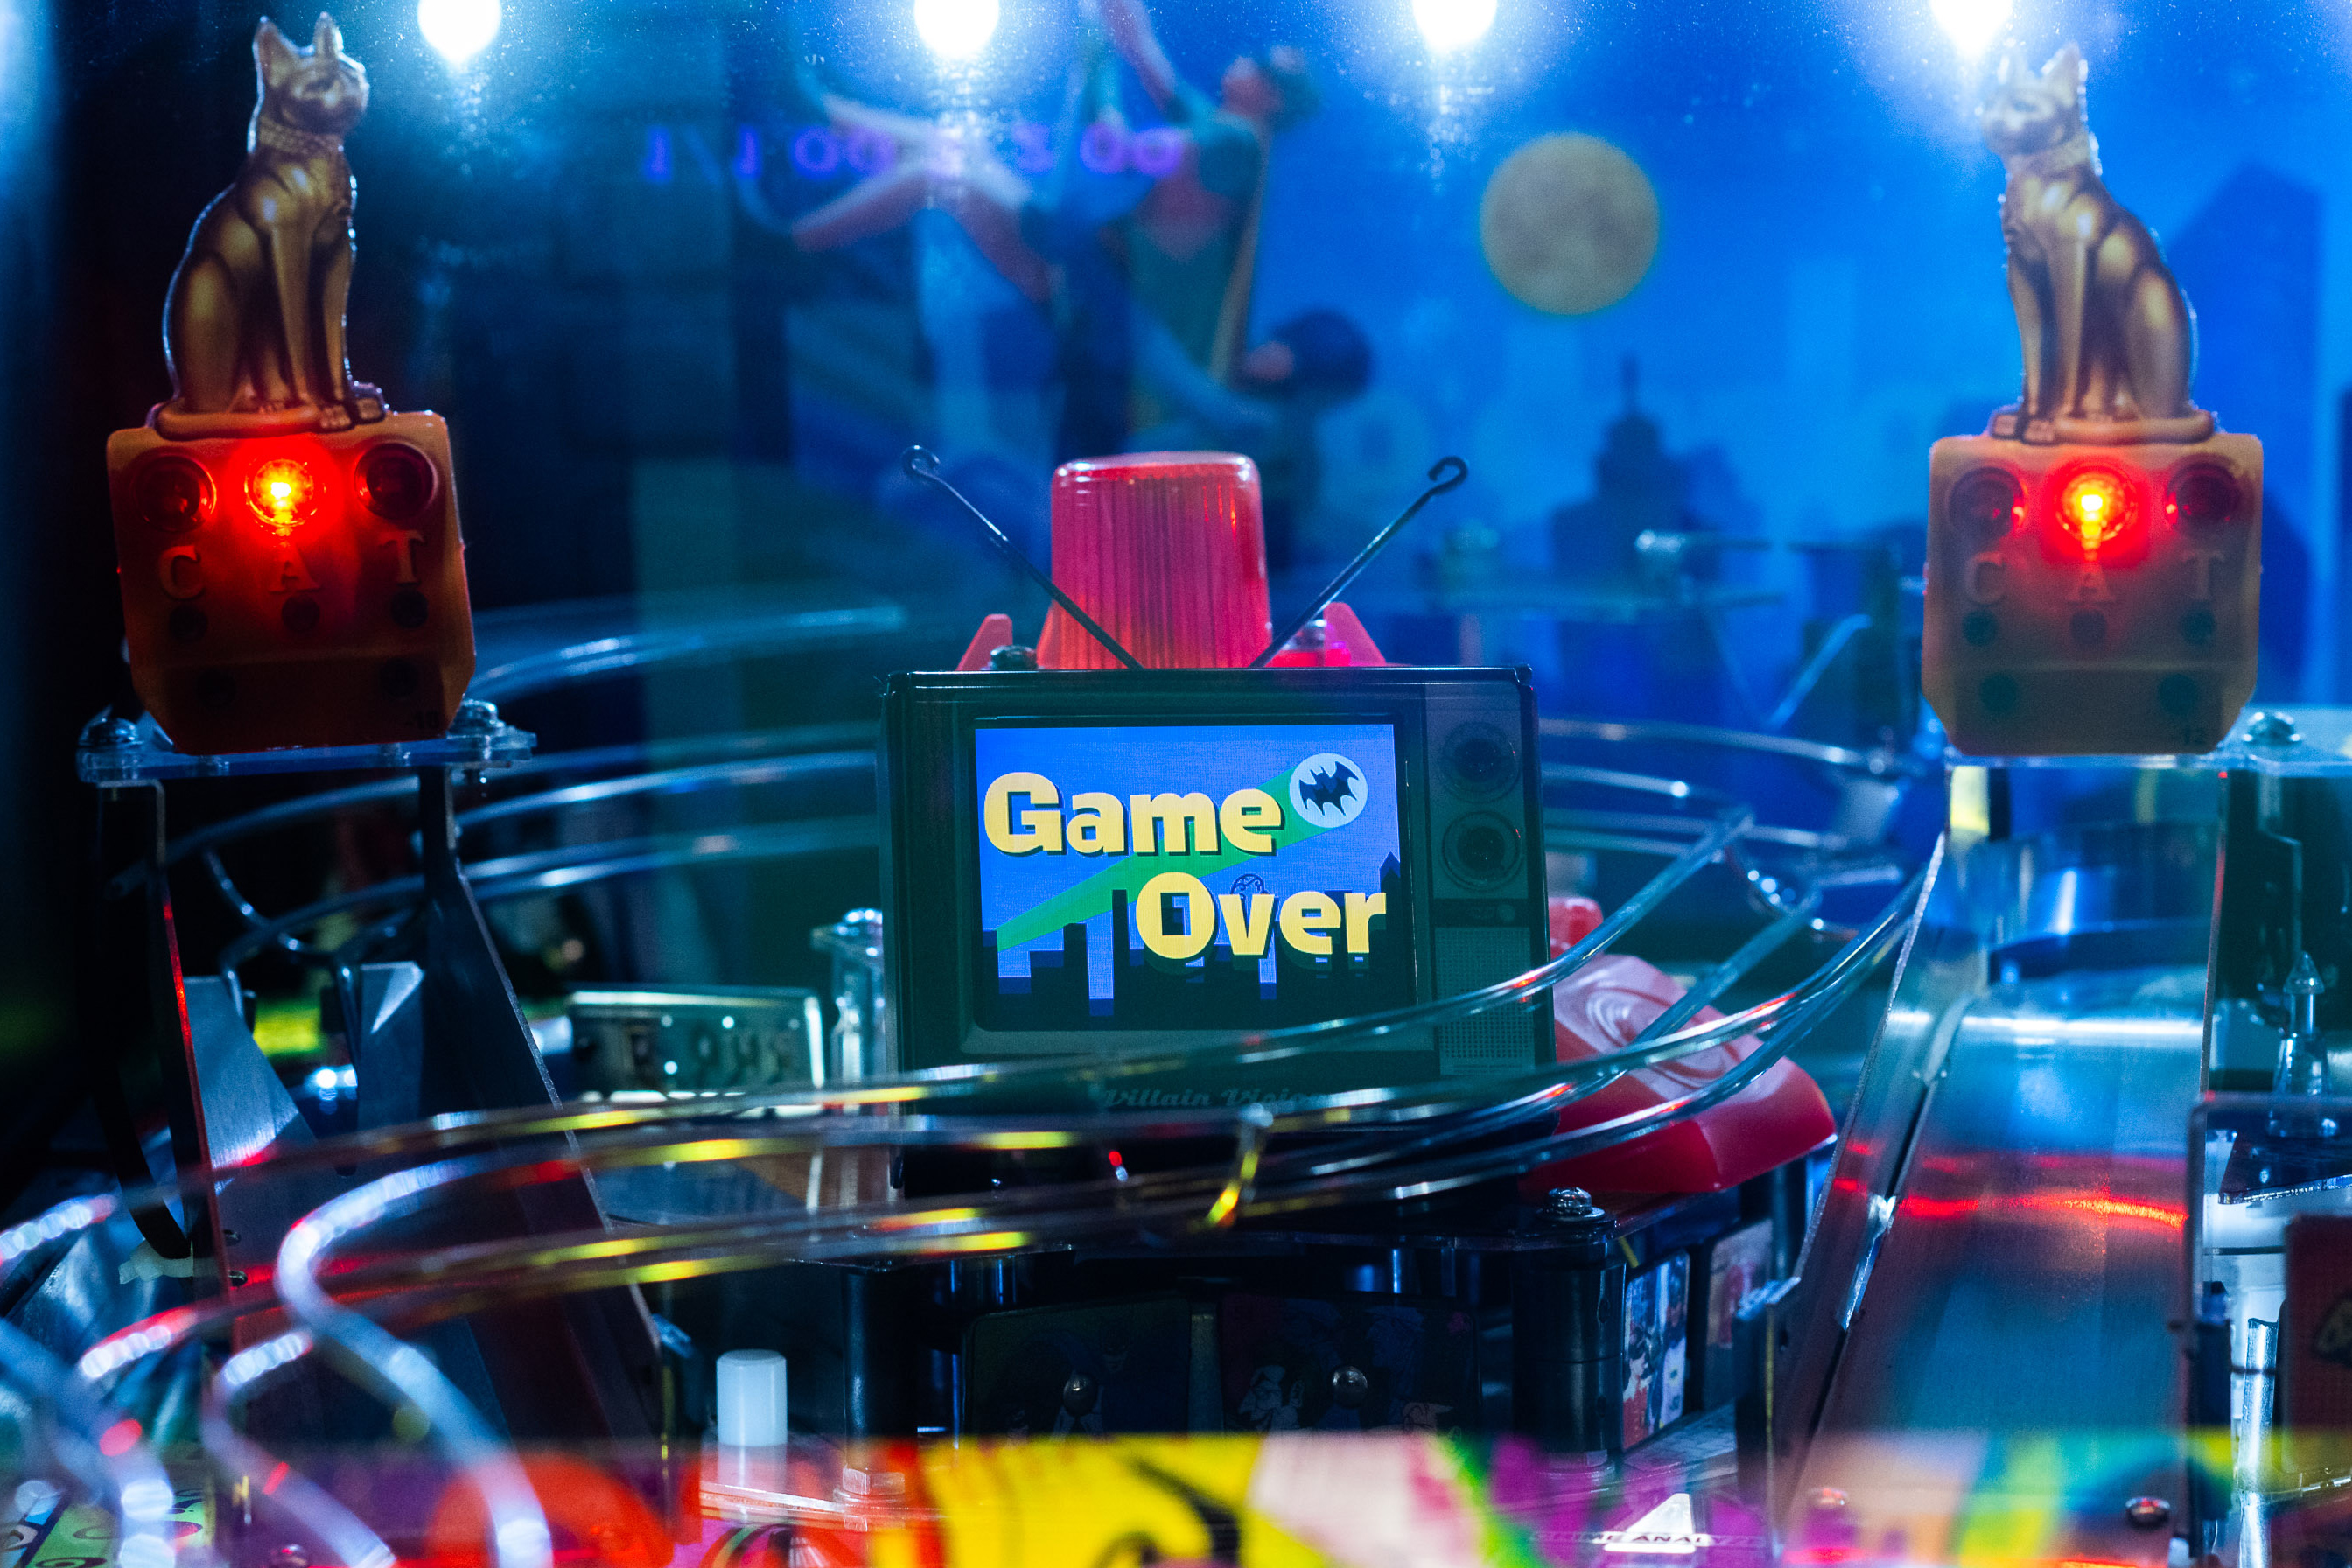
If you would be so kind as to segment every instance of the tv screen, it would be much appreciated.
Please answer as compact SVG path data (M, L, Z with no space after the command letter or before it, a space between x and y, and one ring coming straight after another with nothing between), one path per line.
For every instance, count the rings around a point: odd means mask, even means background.
M1030 720L975 724L973 788L979 908L973 1016L981 1028L1020 1032L1272 1027L1410 1005L1415 998L1410 896L1401 830L1397 727L1386 721L1056 723Z
M1546 930L1534 703L1523 670L1358 668L908 672L892 677L886 697L883 760L889 1019L900 1063L919 1069L1059 1055L1074 1065L1066 1082L1027 1076L985 1090L1008 1104L1144 1107L1241 1102L1524 1068L1549 1051L1549 1017L1521 1006L1446 1022L1299 1039L1300 1050L1250 1061L1095 1071L1125 1058L1400 1010L1507 980L1540 960Z

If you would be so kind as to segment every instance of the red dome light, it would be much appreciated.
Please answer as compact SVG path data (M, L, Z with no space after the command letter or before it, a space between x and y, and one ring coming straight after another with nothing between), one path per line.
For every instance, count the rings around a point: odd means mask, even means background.
M1238 668L1255 656L1272 635L1258 472L1251 458L1223 452L1139 453L1073 461L1055 470L1052 496L1052 570L1055 582L1150 668ZM1118 660L1057 606L1049 613L1036 649L1039 666L1047 668L1110 668Z

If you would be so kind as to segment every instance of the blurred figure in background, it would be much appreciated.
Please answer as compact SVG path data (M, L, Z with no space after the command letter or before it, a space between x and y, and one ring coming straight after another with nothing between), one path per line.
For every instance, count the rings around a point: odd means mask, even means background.
M1064 400L1056 460L1127 449L1130 432L1185 414L1162 399L1154 377L1139 375L1137 328L1146 324L1154 335L1143 352L1158 358L1171 343L1183 361L1219 385L1240 387L1268 153L1274 136L1313 112L1320 99L1300 50L1286 45L1235 58L1223 75L1216 101L1177 76L1139 0L1100 0L1076 65L1052 165L1039 188L1005 163L981 128L950 126L869 107L816 87L809 93L838 132L880 139L895 151L885 166L836 198L785 224L747 184L743 201L754 220L787 232L803 250L834 249L902 224L926 206L948 211L1004 278L1054 317ZM1127 65L1165 122L1130 134L1120 107L1116 62Z
M788 233L799 249L814 252L835 249L902 225L922 209L937 208L950 213L997 269L1029 299L1043 305L1051 294L1051 279L1046 261L1022 234L1022 214L1034 196L1029 183L998 157L984 129L940 123L858 102L813 86L806 95L822 108L832 128L846 137L864 137L890 149L880 168L840 195L787 222L767 210L755 186L739 179L739 186L756 220Z

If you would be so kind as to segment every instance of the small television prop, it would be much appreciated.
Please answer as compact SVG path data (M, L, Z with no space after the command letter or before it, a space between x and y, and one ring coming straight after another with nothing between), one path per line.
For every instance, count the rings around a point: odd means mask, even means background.
M1093 1060L1388 1010L1486 986L1534 967L1546 955L1547 921L1533 691L1524 669L1377 668L903 673L890 679L884 704L886 966L902 1064L914 1069L1055 1056ZM1030 1098L1095 1110L1209 1107L1530 1068L1550 1058L1549 1022L1539 1011L1510 1005L1437 1026L1337 1040L1306 1055L1258 1066L1081 1080Z

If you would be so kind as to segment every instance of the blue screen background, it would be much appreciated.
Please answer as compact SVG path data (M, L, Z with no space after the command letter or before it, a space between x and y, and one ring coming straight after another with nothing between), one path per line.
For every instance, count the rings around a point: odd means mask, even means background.
M1295 816L1287 787L1292 769L1310 756L1335 752L1358 764L1366 805L1351 822L1284 846L1274 855L1158 855L1139 858L1152 870L1191 870L1216 895L1235 890L1237 879L1255 876L1277 900L1303 890L1376 892L1384 863L1401 856L1393 725L1382 721L1261 724L982 727L975 731L975 821L991 782L1011 771L1039 773L1059 787L1066 818L1073 794L1098 790L1119 796L1200 791L1216 804L1239 788L1264 786L1281 802L1286 825ZM982 927L997 931L1039 904L1114 868L1137 863L1135 856L1005 855L978 834ZM1098 1011L1108 1011L1113 987L1108 890L1100 910L1087 917L1088 991ZM1060 922L1045 934L1000 947L997 973L1004 979L1026 979L1034 954L1063 951ZM1272 943L1259 969L1262 986L1276 984L1275 949ZM1129 941L1139 950L1130 908Z

